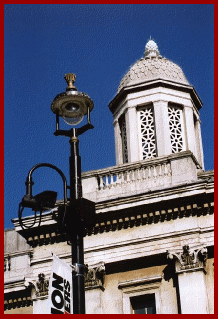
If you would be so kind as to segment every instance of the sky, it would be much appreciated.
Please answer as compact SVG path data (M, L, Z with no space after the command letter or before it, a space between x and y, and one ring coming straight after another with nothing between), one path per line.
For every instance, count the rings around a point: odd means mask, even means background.
M205 170L214 169L214 4L4 4L4 228L14 228L11 219L17 217L19 203L25 194L25 181L29 170L37 163L50 163L62 170L68 180L70 147L68 138L62 136L54 137L55 125L55 116L51 110L51 104L56 95L66 90L66 83L63 76L67 73L76 73L75 85L79 91L88 94L95 104L90 118L95 128L81 135L79 144L83 172L115 165L115 153L113 117L108 107L109 103L115 96L121 79L133 64L143 56L146 43L151 36L157 44L161 55L178 64L183 70L190 84L193 85L203 103L200 113L205 165ZM58 198L63 198L61 177L54 171L47 168L41 168L33 173L33 195L48 189L58 191ZM60 122L61 128L68 129L64 123Z

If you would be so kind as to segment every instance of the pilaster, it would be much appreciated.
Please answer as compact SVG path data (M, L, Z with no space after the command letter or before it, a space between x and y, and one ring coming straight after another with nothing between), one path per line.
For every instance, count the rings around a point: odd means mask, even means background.
M32 288L32 292L33 310L33 314L48 314L48 310L47 303L48 297L49 281L50 280L46 279L44 273L40 273L37 280L28 280L28 277L26 280L25 286L31 286Z
M192 108L188 106L184 106L184 112L186 128L186 132L187 150L193 151L191 152L195 155L196 159L197 157L196 140L194 124L194 119L193 110Z
M85 279L86 299L86 313L89 314L101 314L102 312L102 295L104 290L104 286L105 266L103 262L101 262L89 268L88 267L88 272Z
M168 102L166 101L154 101L153 104L154 108L155 126L156 134L157 152L158 156L162 156L172 154L171 149L170 132L169 128L168 111Z
M183 251L178 253L174 252L168 252L168 258L175 261L175 271L178 275L179 290L181 306L181 310L182 314L208 314L208 303L206 286L205 275L205 267L207 256L207 250L204 246L196 249L190 249L188 245L183 246Z
M119 165L123 163L122 150L122 140L121 135L120 128L118 120L115 120L113 126L114 124L115 138L115 147L116 161L116 165Z
M201 128L200 121L201 120L197 119L195 124L196 136L197 146L197 150L198 158L197 158L203 170L204 170L204 163L203 146L202 141Z
M139 155L138 127L137 126L137 112L135 107L131 107L130 109L129 107L126 113L126 129L127 135L128 155L128 162L131 163L140 160Z

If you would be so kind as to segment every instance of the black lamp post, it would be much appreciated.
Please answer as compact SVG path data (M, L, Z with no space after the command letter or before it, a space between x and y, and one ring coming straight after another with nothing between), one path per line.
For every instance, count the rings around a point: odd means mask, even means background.
M40 167L48 167L57 171L62 178L64 189L64 206L59 206L58 213L58 227L61 232L67 235L70 240L72 248L72 271L73 293L73 314L85 314L85 273L87 268L84 264L83 238L86 234L86 230L94 226L95 220L95 203L82 197L81 170L81 159L79 155L79 143L78 136L82 134L88 130L94 128L90 121L90 113L94 106L92 100L84 93L78 91L74 85L76 76L71 73L64 75L68 85L66 92L57 95L51 105L51 109L56 115L56 130L53 135L60 136L58 135L70 137L71 153L69 160L70 172L70 186L67 186L66 178L61 170L52 164L46 163L36 164L29 172L26 181L26 194L19 205L19 209L18 214L21 227L29 229L35 225L37 219L36 212L40 211L38 227L40 225L42 212L55 207L57 193L52 191L45 191L35 196L32 195L32 173ZM35 211L35 222L30 226L24 225L22 218L22 213L25 207L28 207ZM59 130L59 117L61 116L68 125L77 126L83 119L86 114L88 123L78 128L74 127L68 130ZM67 189L70 189L70 198L67 198Z
M84 230L92 225L95 212L94 203L83 198L82 197L81 170L81 158L79 155L79 143L78 136L82 134L89 129L94 128L90 122L90 112L93 108L93 103L89 96L78 91L74 85L74 83L76 76L71 73L64 75L68 85L66 92L57 95L52 103L51 108L56 115L56 132L54 133L56 136L61 135L70 137L71 153L69 161L70 169L70 202L68 207L62 220L62 231L68 234L70 237L72 245L72 264L73 270L72 274L73 286L73 314L85 314L85 275L86 267L84 264L84 259L83 242ZM79 124L83 119L85 114L87 117L87 124L79 128L73 128L69 130L59 130L59 116L63 117L64 121L68 124L74 126Z

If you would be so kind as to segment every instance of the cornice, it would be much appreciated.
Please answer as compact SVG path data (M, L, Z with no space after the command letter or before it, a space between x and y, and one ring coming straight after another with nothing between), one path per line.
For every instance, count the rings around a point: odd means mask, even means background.
M12 258L14 257L26 255L31 255L33 253L33 249L31 248L32 249L24 250L25 251L10 252L4 253L4 258L12 257Z
M85 256L88 254L100 253L101 252L106 252L112 249L119 249L123 247L129 247L133 245L135 246L145 244L152 242L165 241L169 241L169 239L180 238L180 241L183 241L183 238L187 238L189 236L197 235L197 236L205 234L211 234L211 239L213 243L213 238L214 228L212 227L207 227L203 228L197 227L191 230L179 231L173 231L165 234L161 234L152 236L144 236L141 238L137 238L129 240L124 240L121 242L114 243L106 245L100 245L93 247L89 248L85 248L84 251ZM50 263L52 262L52 254L50 257L36 258L31 260L31 266ZM71 252L70 251L63 254L57 255L61 259L70 260L71 256ZM90 263L88 266L91 268L95 268L97 265ZM163 248L163 252L161 249L158 253L164 253L166 248ZM211 242L207 244L211 247Z
M24 286L25 280L24 276L19 278L11 279L7 281L4 282L4 285L5 293L7 293L11 291L12 288L14 290L12 291L21 290L25 290L26 288L25 284Z
M101 212L105 212L110 210L108 209L114 207L116 208L112 210L117 210L123 209L128 207L123 205L129 205L130 203L134 203L134 206L141 206L141 205L151 201L160 202L163 197L168 197L168 200L175 198L180 198L178 197L184 196L184 193L188 193L190 197L197 193L205 194L208 193L212 193L213 191L214 182L212 181L199 180L191 183L186 183L174 186L169 187L164 189L162 187L158 189L152 190L148 192L139 193L131 196L125 196L117 198L111 200L107 200L96 203L96 208Z
M33 303L31 296L31 289L26 286L25 284L25 280L26 279L23 277L12 279L4 282L4 310L16 309L17 308L24 307L28 307L32 305Z
M167 80L158 79L156 80L146 81L142 83L128 86L121 89L120 91L113 99L109 104L109 108L112 113L114 113L117 105L121 102L122 98L123 100L127 94L137 92L143 90L149 90L154 87L162 86L163 87L167 87L176 90L178 90L190 93L192 99L198 110L202 107L202 102L199 97L193 86L189 85L181 84L179 84L176 82L171 81Z
M121 228L135 227L148 224L167 221L183 217L207 215L208 214L213 214L214 210L214 205L213 182L205 180L202 180L192 183L176 186L166 189L151 191L147 193L133 195L126 197L109 200L96 204L97 219L95 226L87 233L89 236L106 231L113 231L123 229ZM20 228L18 220L14 220L15 227L20 234L27 239L28 244L32 246L50 244L57 242L62 242L67 241L66 236L59 233L57 229L57 224L54 220L54 214L58 213L54 211L43 215L40 228L35 227L34 229L24 230ZM26 219L31 223L31 216Z
M161 282L163 278L162 275L159 275L155 276L143 278L138 279L129 281L119 282L118 285L118 289L123 289L128 288L133 286L148 285L148 284Z

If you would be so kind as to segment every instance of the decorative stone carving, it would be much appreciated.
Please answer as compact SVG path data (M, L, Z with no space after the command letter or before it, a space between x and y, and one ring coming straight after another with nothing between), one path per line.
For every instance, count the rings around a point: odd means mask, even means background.
M105 272L105 266L104 262L102 262L96 265L91 268L88 268L88 271L85 278L85 287L89 289L96 288L103 288Z
M187 271L194 271L202 269L204 269L206 263L207 255L207 248L205 247L197 248L199 249L190 250L189 245L185 245L184 247L183 245L183 251L179 253L171 252L167 251L167 255L169 259L174 260L175 260L176 272L177 273L179 273Z
M5 256L4 259L4 272L12 270L11 269L11 260L10 256Z
M37 298L38 299L40 297L44 297L48 295L49 284L49 280L47 279L45 279L45 275L44 273L40 273L39 275L38 273L38 280L32 280L29 278L25 278L25 280L24 285L27 287L31 287L32 289L32 295L33 299Z
M38 281L37 281L35 286L36 288L36 297L40 297L48 295L49 281L48 279L45 279L45 275L42 273L41 272L38 276Z

